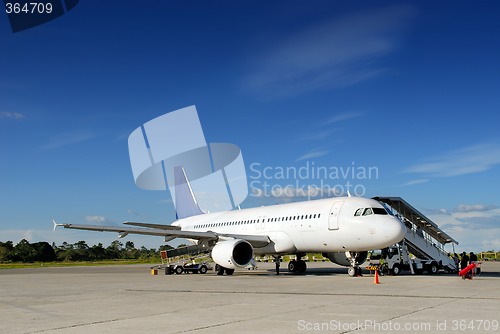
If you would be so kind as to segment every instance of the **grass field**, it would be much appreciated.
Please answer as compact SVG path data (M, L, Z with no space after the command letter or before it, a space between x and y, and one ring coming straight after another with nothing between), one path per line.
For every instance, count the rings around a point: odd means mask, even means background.
M118 265L141 264L157 264L161 262L160 258L156 259L138 260L109 260L92 262L88 261L62 262L46 262L24 263L6 263L0 264L0 270L4 269L25 268L32 268L55 267L83 266L91 266L114 265Z

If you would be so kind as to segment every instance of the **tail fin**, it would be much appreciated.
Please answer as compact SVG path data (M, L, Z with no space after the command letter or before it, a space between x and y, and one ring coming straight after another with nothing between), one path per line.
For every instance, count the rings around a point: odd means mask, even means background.
M184 168L180 166L176 166L174 169L175 200L177 218L180 219L202 214L204 214L199 207L193 192L190 184L187 178Z

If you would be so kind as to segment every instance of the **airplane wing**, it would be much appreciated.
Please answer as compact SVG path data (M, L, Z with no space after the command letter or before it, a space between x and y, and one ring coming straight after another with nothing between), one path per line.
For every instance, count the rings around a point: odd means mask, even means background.
M212 240L217 241L221 238L227 238L242 239L248 241L252 246L257 248L266 246L271 241L267 235L242 235L221 233L221 234L210 231L203 232L193 231L185 231L177 229L166 229L167 225L148 224L138 223L129 224L127 225L146 226L156 226L159 228L153 228L149 227L145 228L137 228L114 226L85 225L71 224L58 224L54 220L54 231L58 225L65 228L72 229L86 230L104 232L118 232L121 239L129 234L138 234L156 236L162 236L169 241L178 238L183 238L199 240Z
M181 227L179 226L168 225L158 224L145 223L135 222L124 222L123 224L135 226L146 227L150 228L154 228L164 230L181 230Z

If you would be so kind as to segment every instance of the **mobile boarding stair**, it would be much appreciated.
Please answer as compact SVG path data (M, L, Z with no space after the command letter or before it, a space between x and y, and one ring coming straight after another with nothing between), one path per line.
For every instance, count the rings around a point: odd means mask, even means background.
M436 224L400 197L374 197L374 199L384 204L386 208L401 220L405 225L407 229L406 235L403 242L409 253L413 254L416 258L437 263L439 267L449 272L457 272L458 269L454 261L444 249L445 245L451 243L453 247L454 254L454 246L459 243L443 231Z
M162 264L151 267L151 271L152 275L157 275L159 271L163 271L164 269L166 275L174 274L181 274L185 272L204 273L213 268L207 261L208 255L206 248L201 245L192 245L190 246L186 246L174 249L164 250L160 251Z

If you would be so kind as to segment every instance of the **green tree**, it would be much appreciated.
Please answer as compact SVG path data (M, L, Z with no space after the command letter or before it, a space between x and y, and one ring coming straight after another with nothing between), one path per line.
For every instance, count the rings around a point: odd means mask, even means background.
M103 246L102 243L97 244L99 245L93 245L89 250L89 254L90 260L102 260L106 259L106 250Z
M138 259L140 255L140 254L139 250L136 249L134 243L131 241L127 241L125 245L125 249L122 253L122 255L124 258L131 259Z
M22 239L14 248L14 252L13 261L24 262L33 262L34 260L34 250L30 243L25 239Z
M72 251L69 252L70 255L69 258L72 261L88 261L90 257L89 247L86 243L85 241L79 241L74 244L73 243Z
M122 253L121 255L123 244L118 240L114 240L106 249L106 255L107 259L117 259L121 258Z
M4 243L2 242L0 242L0 263L11 261L12 259L14 248L13 243L12 241L8 241Z
M56 255L54 250L52 246L47 242L40 242L36 243L30 244L33 249L33 261L48 262L55 261L56 259Z

